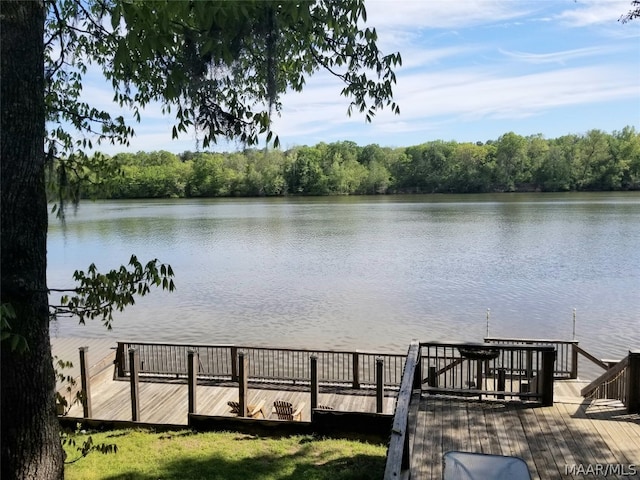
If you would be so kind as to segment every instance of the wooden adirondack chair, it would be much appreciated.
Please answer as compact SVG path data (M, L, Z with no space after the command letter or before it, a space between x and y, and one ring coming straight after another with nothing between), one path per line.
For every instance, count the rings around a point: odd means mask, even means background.
M275 412L279 420L285 420L292 421L296 420L301 421L302 419L302 410L306 404L304 402L300 403L294 412L293 406L291 403L283 401L274 401L274 406Z
M252 418L261 413L262 418L266 418L265 414L263 409L265 401L261 399L261 401L254 405L248 405L248 417ZM231 409L232 414L240 415L240 406L238 401L227 401L228 405Z

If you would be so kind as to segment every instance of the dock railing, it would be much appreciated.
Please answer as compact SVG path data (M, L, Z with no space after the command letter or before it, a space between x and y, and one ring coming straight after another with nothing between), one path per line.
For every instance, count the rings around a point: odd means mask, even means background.
M627 357L626 357L581 390L581 395L586 398L595 399L611 399L620 400L627 408L628 413L640 413L640 351L630 351Z
M219 380L238 381L238 353L242 351L249 362L249 381L277 383L293 383L308 384L310 377L310 356L317 357L319 383L323 385L348 385L354 388L376 387L376 359L383 358L384 364L385 386L399 388L406 355L399 354L377 353L358 351L341 351L218 345L176 344L144 342L118 342L116 360L118 377L124 378L130 375L130 364L127 352L131 349L137 349L140 361L140 368L138 373L141 378L150 377L187 378L188 368L187 355L190 350L198 353L198 364L197 379L202 380Z
M465 396L474 396L498 399L516 399L522 401L536 401L543 405L553 405L553 394L555 347L550 345L510 344L504 343L460 343L430 342L421 344L422 391L432 394L442 393Z
M485 337L483 342L498 344L525 345L549 345L554 347L556 351L556 355L554 363L554 378L559 379L574 379L578 378L578 355L582 352L587 353L591 361L590 355L579 347L579 342L575 340L568 341L564 340L544 339L526 339L495 337Z
M545 345L552 345L556 350L556 358L554 364L554 378L559 379L577 379L579 376L579 357L588 361L587 367L598 367L606 372L619 362L616 360L607 360L599 358L582 348L577 340L535 339L510 338L498 337L485 337L484 341L487 343L504 344ZM599 371L585 368L583 372L590 376Z

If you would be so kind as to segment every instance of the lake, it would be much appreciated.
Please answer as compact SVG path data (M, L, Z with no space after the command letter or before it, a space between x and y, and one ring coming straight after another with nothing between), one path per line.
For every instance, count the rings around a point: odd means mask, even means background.
M103 270L126 264L133 253L143 262L155 258L174 267L177 290L172 293L157 290L116 316L113 331L107 332L98 320L80 327L75 320L62 318L52 323L52 336L112 337L127 340L300 347L405 352L410 339L481 341L487 330L487 309L490 309L489 330L492 336L572 339L574 308L576 312L576 337L583 347L602 357L622 357L631 348L640 348L640 192L615 193L523 194L221 199L189 199L82 202L76 212L70 208L64 225L52 215L49 224L48 251L48 280L50 289L70 286L74 269L86 269L92 261Z

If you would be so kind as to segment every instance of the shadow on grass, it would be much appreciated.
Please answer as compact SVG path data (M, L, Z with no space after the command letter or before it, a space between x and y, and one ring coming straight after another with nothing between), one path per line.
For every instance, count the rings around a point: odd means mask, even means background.
M203 459L187 459L170 462L162 466L152 474L131 472L103 478L107 480L156 480L160 478L164 480L205 480L300 480L368 480L383 477L385 458L381 456L359 454L354 456L346 456L327 460L310 452L305 445L297 453L280 455L276 454L263 455L235 460L216 455Z

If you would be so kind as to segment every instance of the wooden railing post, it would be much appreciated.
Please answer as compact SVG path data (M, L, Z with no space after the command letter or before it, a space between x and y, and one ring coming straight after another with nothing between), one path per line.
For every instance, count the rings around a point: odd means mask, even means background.
M125 376L124 367L125 360L124 343L119 341L117 345L116 356L115 360L117 369L117 377L122 378Z
M188 414L197 413L196 400L197 377L198 369L198 355L197 351L193 350L189 350L187 355L188 361Z
M438 387L438 381L437 370L435 366L431 366L428 370L428 385L431 387Z
M231 359L232 377L232 381L238 381L238 349L235 345L230 348Z
M418 353L418 358L416 366L416 370L414 376L413 385L413 389L421 389L422 387L422 358L421 349L419 346Z
M555 353L555 349L546 349L542 351L542 385L541 383L542 391L542 396L541 401L543 406L552 406L554 398L554 373Z
M317 355L310 355L310 365L311 399L311 412L318 407L318 401L319 391L318 380Z
M504 392L506 387L506 369L504 368L498 368L497 371L497 390L501 392ZM506 395L502 394L498 394L497 397L499 399L504 399Z
M239 416L244 417L248 417L248 400L247 396L248 392L248 360L244 352L238 352L238 364L239 386Z
M526 377L529 381L533 376L533 351L531 350L527 350L526 353L526 366L525 364ZM526 342L527 345L531 345L533 343L531 342Z
M91 396L90 391L90 372L88 358L88 354L89 346L79 347L81 377L81 396L83 408L83 418L92 418Z
M627 370L627 409L630 414L640 413L640 350L635 351L629 351Z
M383 413L384 387L384 360L378 357L376 360L376 413Z
M360 388L359 373L359 356L358 352L353 352L352 357L352 371L353 381L352 386L355 390Z
M139 353L137 349L131 348L129 351L130 379L131 393L132 421L140 421L139 391L139 380L138 376L139 368Z
M571 350L571 366L570 379L578 379L578 351L577 347L579 342L575 341L570 345L572 345Z

